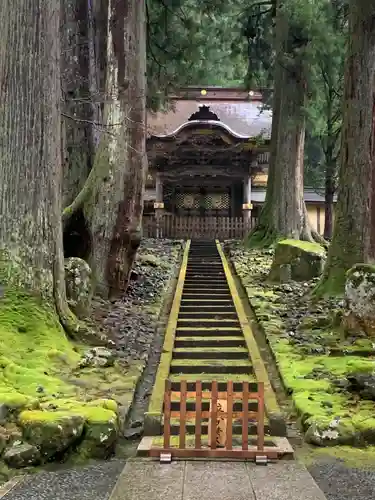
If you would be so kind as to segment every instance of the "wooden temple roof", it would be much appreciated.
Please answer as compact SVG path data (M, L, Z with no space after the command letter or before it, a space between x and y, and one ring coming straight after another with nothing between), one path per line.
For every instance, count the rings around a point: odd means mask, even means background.
M261 137L267 141L270 137L272 120L271 111L263 108L262 95L258 92L249 92L239 89L233 89L213 87L202 89L195 86L181 90L171 97L171 107L167 112L149 113L147 118L148 138L158 139L162 141L175 138L182 132L190 129L203 127L220 129L233 138L233 142L241 142L257 137Z

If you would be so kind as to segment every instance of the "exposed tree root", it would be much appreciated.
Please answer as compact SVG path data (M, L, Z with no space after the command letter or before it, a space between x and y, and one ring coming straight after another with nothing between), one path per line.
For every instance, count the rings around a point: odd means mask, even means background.
M63 226L67 221L67 220L91 198L92 198L100 183L109 173L110 164L109 159L109 155L106 141L103 140L96 153L93 166L81 190L71 204L63 210L62 217Z

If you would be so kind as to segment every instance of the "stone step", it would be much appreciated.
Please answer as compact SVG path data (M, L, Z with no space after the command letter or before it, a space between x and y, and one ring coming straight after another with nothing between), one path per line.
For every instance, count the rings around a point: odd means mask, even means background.
M226 283L220 282L199 282L193 281L195 282L185 282L184 285L183 290L185 291L196 290L204 291L202 290L217 291L225 291L229 294L229 287Z
M182 295L182 299L195 299L193 300L202 299L224 299L228 300L232 297L231 296L229 291L221 291L215 290L217 291L213 292L209 290L202 290L204 291L198 290L185 290Z
M214 276L210 277L197 275L192 275L194 276L187 276L184 283L197 283L216 284L218 283L226 285L227 281L225 277L220 277Z
M217 338L207 339L206 337L198 336L194 336L190 337L177 337L175 341L175 348L189 348L192 346L202 348L211 347L225 348L242 347L246 347L246 343L243 337L239 336L237 337L225 336Z
M209 327L203 328L201 327L193 328L186 326L181 326L176 328L176 337L194 337L199 335L201 337L220 337L225 337L235 335L239 335L243 339L241 327L224 327L220 328L214 327Z
M181 299L181 302L180 307L197 307L197 306L210 308L213 307L234 307L233 300L231 299L224 299L210 300L208 299L202 300L196 299L198 300L190 299Z
M222 278L226 276L222 267L223 266L215 266L211 264L205 264L203 267L203 265L199 267L188 267L185 274L187 276L195 276L193 275L208 277L218 277Z
M204 273L209 275L213 272L224 274L224 270L222 264L217 262L201 261L202 262L197 262L188 264L186 270L187 273L197 273L199 274Z
M206 359L193 360L194 364L191 360L178 359L172 360L170 370L171 375L172 374L228 374L228 379L230 379L230 375L241 374L249 374L253 373L253 368L249 360L228 360Z
M234 305L227 305L221 306L209 304L207 305L186 305L184 304L180 306L180 312L198 312L196 313L203 312L201 313L211 312L212 314L217 313L235 313L236 311Z
M209 327L213 328L222 327L239 327L239 320L228 319L214 320L207 319L191 318L192 319L184 318L178 318L177 324L177 328L182 327L188 327L192 328L197 327Z
M216 311L218 310L212 311L204 310L200 310L192 311L188 311L184 310L179 312L178 319L181 320L187 318L196 319L200 319L204 320L209 319L222 321L222 319L230 319L237 320L237 315L236 311Z
M246 348L227 348L223 347L217 348L204 348L200 347L196 348L191 347L189 348L175 348L173 351L173 359L217 359L215 360L223 359L221 360L237 359L239 360L248 359L248 352Z
M232 298L219 298L215 299L205 298L207 299L182 298L181 303L192 304L215 304L219 305L220 304L224 304L228 303L233 304L233 302Z

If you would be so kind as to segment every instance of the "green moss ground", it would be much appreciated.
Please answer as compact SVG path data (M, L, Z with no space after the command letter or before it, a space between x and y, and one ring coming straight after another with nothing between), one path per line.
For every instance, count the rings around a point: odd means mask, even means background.
M304 335L308 342L295 343L289 335L285 312L288 308L288 303L281 299L282 292L279 285L269 284L265 279L272 263L272 251L248 250L240 249L231 253L232 261L237 273L245 287L256 316L264 331L278 366L279 371L287 392L291 394L295 408L305 430L313 423L324 428L335 418L339 416L343 426L352 432L365 436L375 432L375 402L365 401L337 386L336 380L346 380L347 375L354 372L372 372L375 365L375 357L367 355L373 349L371 339L356 339L350 345L335 325L335 311L321 310L319 316L304 316L304 311L297 330ZM346 352L345 356L330 355L329 350L334 347L338 351ZM323 302L311 301L311 309L322 307ZM296 308L294 295L290 293L290 307ZM314 354L314 348L324 349L322 353ZM359 356L362 350L367 356ZM313 284L306 289L313 289ZM357 355L350 355L351 350Z
M325 255L325 250L322 246L317 243L302 241L303 240L285 239L287 240L282 240L278 242L278 245L284 245L293 246L312 253L320 254Z
M21 414L29 418L33 415L39 419L57 418L60 410L66 413L78 413L90 419L95 417L102 420L112 416L117 407L116 401L109 401L112 397L119 400L128 398L134 388L140 373L139 367L135 365L127 372L117 366L106 369L89 369L77 370L77 365L84 346L76 345L68 340L53 311L42 305L33 297L9 291L0 301L0 367L0 401L13 409L26 410Z
M375 458L375 447L371 446L364 448L356 448L348 446L335 446L337 447L319 448L305 447L297 451L296 459L306 465L307 467L312 465L322 459L332 458L341 460L349 467L359 469L374 468Z

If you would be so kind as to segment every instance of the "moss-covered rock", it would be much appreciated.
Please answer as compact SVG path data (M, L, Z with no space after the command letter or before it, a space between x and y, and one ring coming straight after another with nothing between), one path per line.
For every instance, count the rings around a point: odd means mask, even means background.
M364 446L375 442L375 410L374 355L374 340L364 335L342 335L341 320L337 321L338 313L343 310L344 304L340 298L321 298L317 300L311 293L317 280L301 282L296 281L285 284L271 282L266 279L272 264L272 255L263 251L236 248L231 250L232 262L245 288L258 321L262 328L277 364L285 389L291 396L296 414L308 441L319 446L336 446L344 444Z
M8 437L6 433L6 429L2 427L0 427L0 455L2 454L6 447L8 442Z
M41 457L38 448L30 444L24 443L25 444L16 444L6 451L4 455L4 461L9 467L14 468L21 468L39 464L41 461Z
M87 420L85 427L85 434L84 439L78 450L81 457L86 458L90 458L105 459L109 457L114 453L119 433L119 427L117 418L115 414L108 410L109 419L103 420L92 418Z
M277 243L275 250L274 258L270 272L269 277L271 281L283 282L291 280L300 281L308 281L315 277L320 276L323 270L326 257L326 253L324 248L318 244L296 240L283 240Z
M94 347L85 352L80 361L79 366L82 368L88 367L101 368L110 367L114 365L115 360L115 356L110 350L103 347Z
M306 432L305 439L308 443L318 446L336 446L340 445L342 446L349 445L354 446L359 440L359 435L354 426L347 422L343 423L334 419L331 423L324 427L314 422L310 426Z
M81 436L84 428L84 418L79 415L69 415L64 412L26 411L20 414L19 421L21 427L23 431L23 437L25 441L37 447L40 451L43 460L47 460L71 447Z
M86 318L90 311L92 297L93 295L93 281L91 268L85 261L77 257L72 257L65 260L65 278L67 297L69 305L72 310L79 318Z
M375 337L375 266L372 265L358 264L348 271L345 286L345 300L346 308L342 319L345 330L350 333L357 333L362 331L371 337Z

